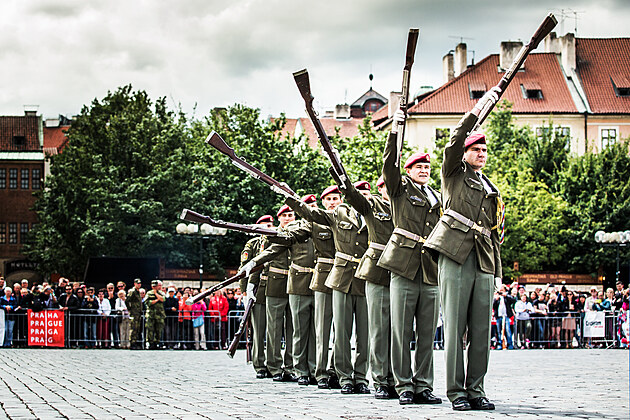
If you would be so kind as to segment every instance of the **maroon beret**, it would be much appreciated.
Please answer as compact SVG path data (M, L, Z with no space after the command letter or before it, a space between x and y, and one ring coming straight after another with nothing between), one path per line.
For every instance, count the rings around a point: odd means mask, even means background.
M415 163L419 162L423 162L430 163L430 155L427 153L422 153L418 152L413 154L407 159L405 163L404 168L407 169L414 165Z
M327 187L322 193L320 197L322 199L327 195L333 193L340 194L340 192L337 185L332 185L334 186Z
M305 203L305 204L309 204L317 201L316 196L313 194L307 194L301 198L301 201Z
M465 149L466 149L474 144L486 144L485 135L481 133L474 133L470 135L469 135L465 141Z
M380 187L384 186L385 182L383 176L381 175L378 180L376 185L378 186L376 187Z
M277 217L278 217L282 214L286 212L293 212L293 210L286 204L282 206L277 213Z
M371 188L370 184L366 181L362 180L363 181L358 181L354 183L354 187L359 190L365 190L370 191L371 189Z
M256 222L256 224L264 223L268 222L272 222L272 224L274 220L272 216L270 215L263 215L265 216L261 216Z

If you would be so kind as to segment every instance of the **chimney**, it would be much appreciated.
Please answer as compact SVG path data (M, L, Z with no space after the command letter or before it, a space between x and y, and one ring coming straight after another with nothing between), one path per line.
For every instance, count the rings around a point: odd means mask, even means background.
M465 43L460 43L455 47L454 62L454 77L458 76L466 70L467 66L467 47Z
M551 53L560 54L561 52L560 40L557 36L556 32L550 32L545 38L544 40L545 50L546 53Z
M566 73L570 74L574 70L576 69L576 44L575 37L573 33L568 33L560 38L561 50L561 59L562 65Z
M337 119L349 119L350 117L350 106L347 104L339 104L335 106L334 114L334 118Z
M512 64L514 60L517 56L519 52L523 45L523 41L502 41L500 47L500 62L499 66L501 70L507 70ZM526 63L523 63L521 69L525 69Z
M401 92L399 92L391 91L389 100L388 105L388 117L391 118L396 110L398 110L400 104L400 100Z
M37 116L37 112L39 107L39 105L24 105L24 108L25 116Z
M450 52L444 56L443 59L443 78L445 84L454 78L454 63L453 54L454 53Z

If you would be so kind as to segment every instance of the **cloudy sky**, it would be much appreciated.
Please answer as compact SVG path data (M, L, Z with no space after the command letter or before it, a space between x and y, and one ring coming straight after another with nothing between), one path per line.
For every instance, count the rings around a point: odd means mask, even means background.
M263 116L286 112L289 117L304 116L304 105L292 77L292 72L308 67L316 105L321 109L329 109L337 103L352 102L369 88L368 73L374 73L374 89L385 95L400 87L407 32L410 27L420 27L420 35L412 77L412 91L423 85L439 86L442 82L441 58L463 38L468 45L470 63L473 49L476 62L498 50L500 41L521 39L526 42L547 13L554 12L561 22L561 9L578 11L577 34L582 37L629 36L630 4L627 0L519 1L385 0L135 0L3 0L0 5L0 115L21 115L24 105L39 105L39 112L46 117L77 114L83 105L126 83L147 91L153 97L166 96L173 107L180 103L187 114L196 107L196 116L204 115L213 107L240 103L259 108ZM575 30L573 14L556 27L557 33Z

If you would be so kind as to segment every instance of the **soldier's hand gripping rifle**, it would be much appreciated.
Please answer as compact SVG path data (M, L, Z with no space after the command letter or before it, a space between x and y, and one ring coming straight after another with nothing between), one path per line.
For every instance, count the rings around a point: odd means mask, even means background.
M286 197L290 197L299 200L299 196L286 185L275 180L236 155L234 149L228 146L227 144L219 134L214 131L212 131L207 138L206 142L228 157L235 166L244 171L253 177L269 185L273 191Z
M313 107L313 102L314 98L311 93L310 83L308 71L306 69L293 73L293 76L301 95L305 101L306 111L315 129L321 144L331 163L330 173L340 188L347 188L350 184L347 174L342 164L337 150L333 148Z
M415 28L411 28L409 31L407 45L405 63L403 71L403 76L402 85L399 108L407 115L407 111L409 98L409 89L411 69L414 61L417 42L419 34L419 29ZM397 133L397 152L395 165L399 168L404 138L405 124L404 120L401 122L397 123L396 131Z
M236 351L240 342L242 335L247 331L249 323L251 312L255 303L255 296L258 289L258 284L256 284L252 293L252 297L248 301L243 314L240 321L239 327L234 336L228 348L227 353L230 358L233 358ZM248 352L248 362L250 361L250 357Z
M186 305L191 305L201 300L215 292L239 280L247 275L260 270L264 267L262 264L253 268L247 273L243 272L235 275L214 286L213 286L204 292L198 294L193 297L189 297L186 301Z
M278 232L274 230L254 225L245 225L217 220L185 208L180 215L180 219L192 222L201 223L206 223L215 227L239 231L244 232L249 234L271 236L277 236Z
M551 31L557 24L557 20L551 12L538 28L527 45L523 46L509 69L505 71L503 76L497 85L484 95L486 98L481 97L476 107L478 111L478 119L472 131L478 130L490 113L524 62L527 57Z

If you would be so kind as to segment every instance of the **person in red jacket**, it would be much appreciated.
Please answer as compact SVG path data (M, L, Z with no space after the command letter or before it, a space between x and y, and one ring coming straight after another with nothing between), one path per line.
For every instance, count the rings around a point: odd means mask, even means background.
M216 291L210 300L209 304L209 308L211 319L211 340L214 345L217 341L220 349L227 349L226 338L227 340L227 333L226 329L227 323L227 316L229 309L229 303L224 293L225 289L218 291Z

